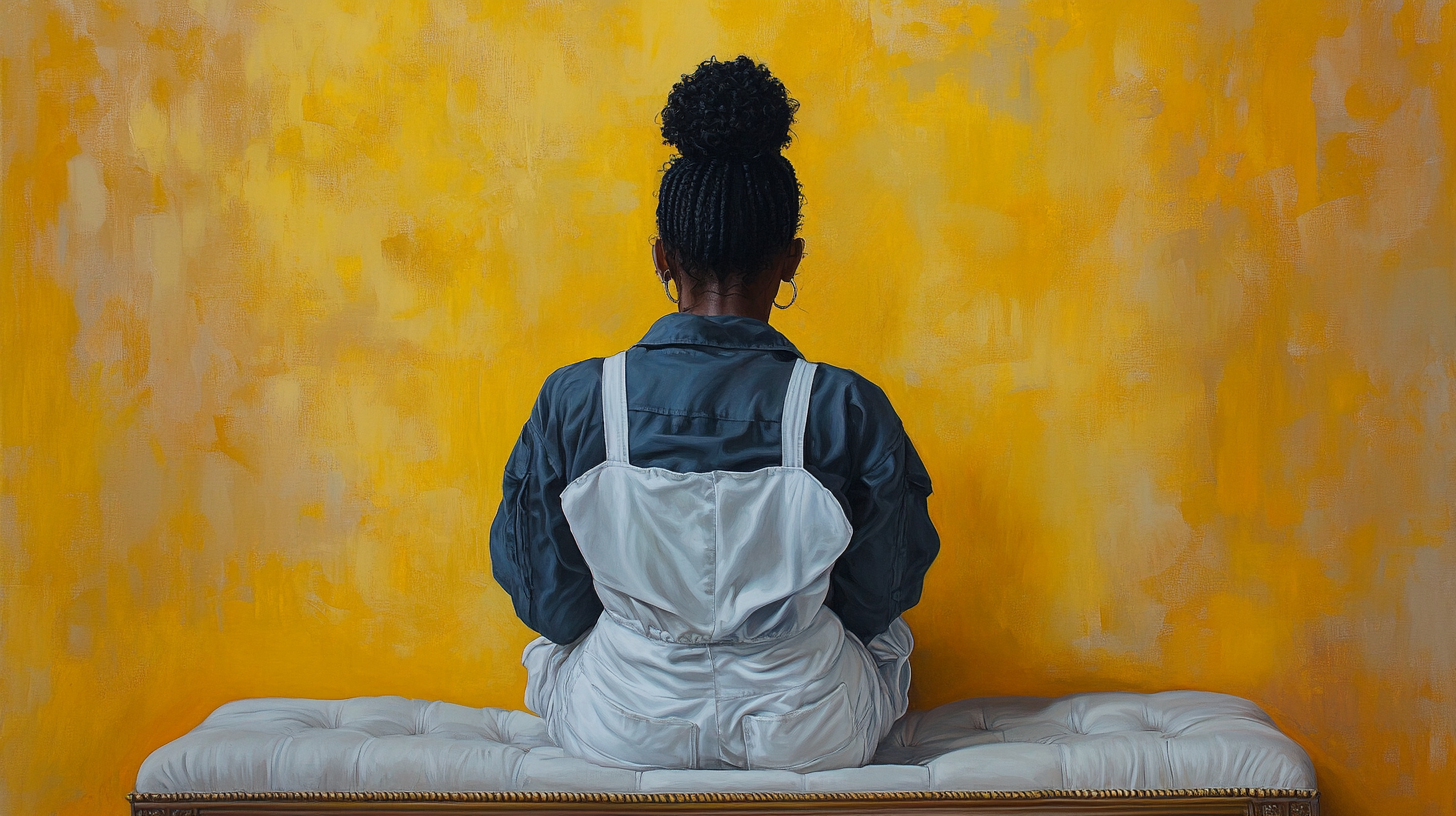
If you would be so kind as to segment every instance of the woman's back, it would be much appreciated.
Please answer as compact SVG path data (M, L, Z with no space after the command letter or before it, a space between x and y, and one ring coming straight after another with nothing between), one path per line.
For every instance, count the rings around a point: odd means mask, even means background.
M719 470L749 472L781 463L781 406L799 353L788 339L764 322L739 317L672 314L661 318L627 354L629 456L633 465L685 473ZM938 552L938 539L925 507L931 480L883 391L852 371L820 363L813 381L804 438L804 468L835 497L854 530L852 538L831 573L828 603L851 632L867 642L918 601L924 573ZM517 611L526 623L559 644L572 642L594 624L602 609L574 535L556 503L533 498L560 495L567 485L606 460L601 380L602 360L587 360L556 371L546 383L505 471L505 499L491 534L495 576L515 598Z
M653 640L677 644L738 646L790 639L809 628L822 610L831 567L848 544L853 529L833 496L803 468L803 441L815 365L797 359L781 408L780 464L748 471L715 470L681 473L662 468L636 466L630 461L625 352L603 360L602 391L606 460L569 484L562 494L563 511L592 574L597 594L612 622Z

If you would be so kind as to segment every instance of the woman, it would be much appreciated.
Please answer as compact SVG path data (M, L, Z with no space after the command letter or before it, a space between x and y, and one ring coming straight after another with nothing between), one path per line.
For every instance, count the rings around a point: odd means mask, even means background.
M798 105L766 68L742 56L731 62L706 61L673 88L661 117L664 140L679 150L662 177L652 258L664 285L678 290L677 311L658 320L640 342L624 353L562 367L547 380L506 468L502 503L491 530L492 569L524 622L543 636L526 647L527 705L545 719L552 738L569 754L623 768L770 768L804 772L863 765L907 705L911 635L900 614L918 601L924 575L940 546L926 509L930 479L882 390L850 370L806 363L788 339L767 325L779 286L793 281L801 256L799 183L783 155Z

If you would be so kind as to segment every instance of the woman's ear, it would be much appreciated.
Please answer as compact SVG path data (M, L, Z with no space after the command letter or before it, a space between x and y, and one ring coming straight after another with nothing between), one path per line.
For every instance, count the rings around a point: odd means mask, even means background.
M805 243L802 238L795 238L783 257L780 272L780 280L785 282L789 281L796 275L798 267L803 258Z
M652 250L652 255L654 267L659 277L665 280L671 277L670 268L666 255L665 247L660 239L654 239L651 244Z

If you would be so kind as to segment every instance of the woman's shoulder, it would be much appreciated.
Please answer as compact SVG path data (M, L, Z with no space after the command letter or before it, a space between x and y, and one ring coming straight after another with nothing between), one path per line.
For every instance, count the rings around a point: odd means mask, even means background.
M574 397L579 397L583 391L600 388L604 358L594 357L561 366L548 375L541 389L542 395Z
M583 360L560 367L547 376L539 392L533 412L533 418L543 430L549 426L567 423L600 410L600 398L603 358L597 357Z
M880 386L855 370L819 361L811 403L818 401L821 405L830 406L846 411L848 422L866 427L901 430L901 421L888 396Z

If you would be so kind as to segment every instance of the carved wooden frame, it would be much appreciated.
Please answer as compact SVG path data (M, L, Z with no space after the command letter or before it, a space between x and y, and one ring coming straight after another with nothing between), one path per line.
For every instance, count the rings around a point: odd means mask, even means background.
M1320 816L1318 791L1297 789L1219 788L1172 790L968 791L840 793L625 793L525 792L338 792L128 793L132 816L363 816L411 814L422 816L481 814L681 813L704 814L894 814L903 813L987 816L1036 813L1153 816L1160 814L1199 814L1227 816Z

